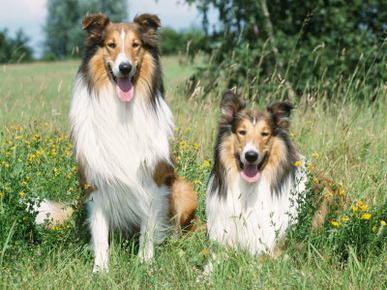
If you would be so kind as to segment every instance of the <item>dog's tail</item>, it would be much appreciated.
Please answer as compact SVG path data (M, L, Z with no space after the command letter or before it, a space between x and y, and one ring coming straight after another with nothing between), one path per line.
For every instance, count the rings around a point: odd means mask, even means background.
M43 224L47 221L51 225L63 224L70 217L73 212L73 208L69 204L52 201L45 199L39 203L33 204L32 207L34 211L38 212L35 219L35 224Z

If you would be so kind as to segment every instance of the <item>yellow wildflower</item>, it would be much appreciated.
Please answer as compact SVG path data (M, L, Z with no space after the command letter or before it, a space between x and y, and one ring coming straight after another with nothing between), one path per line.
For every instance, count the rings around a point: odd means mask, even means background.
M375 226L373 226L372 229L373 232L375 232L377 227Z
M196 151L199 147L200 146L196 143L193 143L193 147Z
M380 221L382 222L380 222L382 226L386 226L386 221L382 220Z
M341 221L347 223L349 219L348 217L343 217L342 216Z
M191 127L187 127L186 129L187 131L191 131L193 129Z
M312 156L313 157L317 158L321 156L317 153L313 153Z
M200 180L195 180L194 183L197 184L202 184Z
M358 207L354 205L352 205L351 208L353 211L357 211L358 209Z
M319 183L319 181L315 176L314 179L313 179L315 183Z
M325 194L326 199L327 198L329 198L333 197L333 193L329 193Z
M293 137L294 135L294 133L290 132L290 136Z
M1 197L4 196L4 193L0 192L0 195Z
M344 190L342 189L339 190L339 195L343 195L344 194Z
M24 192L20 192L19 194L22 198L25 194Z
M209 162L210 161L204 160L204 166L207 167L210 165Z
M207 251L208 250L204 249L202 251L203 256L206 256L207 255Z
M365 220L369 220L371 218L371 214L367 213L366 213L362 215L361 219Z
M300 161L296 161L295 164L296 168L298 166L301 166L301 162Z
M336 227L339 227L339 223L335 221L332 221L331 224Z

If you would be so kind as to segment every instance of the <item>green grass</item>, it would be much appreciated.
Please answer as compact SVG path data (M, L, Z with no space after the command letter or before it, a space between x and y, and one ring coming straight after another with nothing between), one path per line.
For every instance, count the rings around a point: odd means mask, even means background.
M76 177L77 168L72 158L68 134L68 114L72 85L79 61L55 63L40 63L12 66L3 66L0 72L0 227L0 288L248 288L367 288L386 288L386 227L380 223L387 220L386 182L387 178L386 151L387 136L386 91L378 87L380 97L373 103L352 101L348 91L346 103L341 102L343 95L329 101L323 97L316 100L303 95L292 114L291 134L300 151L315 164L326 176L343 185L350 206L337 216L338 227L328 223L321 232L306 237L300 250L291 246L281 257L274 259L265 256L254 258L239 252L218 248L221 264L214 263L214 275L195 282L202 274L202 268L208 257L207 251L210 244L204 233L196 233L176 239L170 239L158 247L153 264L141 264L136 255L137 239L125 240L116 235L112 239L110 253L110 273L92 275L93 259L85 238L79 237L78 227L73 220L62 226L46 229L33 225L33 215L26 214L24 202L39 196L65 201L73 201L83 194ZM193 65L179 65L179 57L162 58L167 91L166 98L175 116L176 137L173 141L174 154L178 162L178 173L193 183L199 196L198 216L205 221L204 192L212 161L212 149L216 135L220 95L217 90L205 96L201 87L188 95L185 90L185 80L193 70ZM271 94L249 102L249 106L262 109L279 94L274 84ZM363 213L371 213L370 220L362 219ZM341 217L348 218L347 222L342 221Z

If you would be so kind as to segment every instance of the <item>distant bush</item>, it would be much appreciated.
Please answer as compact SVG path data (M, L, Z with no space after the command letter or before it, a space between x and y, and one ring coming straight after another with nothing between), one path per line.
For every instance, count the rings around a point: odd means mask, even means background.
M199 49L199 44L204 35L202 31L196 28L192 28L188 30L185 30L178 32L176 30L169 28L164 28L161 30L160 41L160 46L162 55L175 55L179 53L185 54L187 55L191 55Z
M5 30L0 31L0 63L16 63L32 61L33 57L33 51L28 45L29 39L21 29L16 34L14 38L8 37L8 32L5 28Z

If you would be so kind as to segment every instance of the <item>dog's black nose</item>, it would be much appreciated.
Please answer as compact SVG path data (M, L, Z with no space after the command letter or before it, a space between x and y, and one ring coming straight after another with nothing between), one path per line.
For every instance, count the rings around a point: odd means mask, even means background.
M128 62L124 62L119 65L119 70L122 74L126 76L127 75L129 74L132 69L132 65Z
M245 153L245 157L248 162L253 162L257 161L258 157L258 153L254 151L248 151Z

